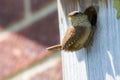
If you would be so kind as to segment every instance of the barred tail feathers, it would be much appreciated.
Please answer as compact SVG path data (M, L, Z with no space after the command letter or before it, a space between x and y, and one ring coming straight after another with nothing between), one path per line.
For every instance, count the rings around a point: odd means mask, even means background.
M56 51L58 51L62 49L62 45L60 44L58 44L47 48L47 50Z

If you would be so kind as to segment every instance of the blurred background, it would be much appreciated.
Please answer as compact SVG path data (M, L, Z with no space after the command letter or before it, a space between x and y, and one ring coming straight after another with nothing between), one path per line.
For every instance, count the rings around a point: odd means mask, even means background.
M61 61L61 56L59 52L57 53L49 52L45 49L49 46L59 43L59 38L58 21L57 4L57 0L0 0L0 80L62 80Z

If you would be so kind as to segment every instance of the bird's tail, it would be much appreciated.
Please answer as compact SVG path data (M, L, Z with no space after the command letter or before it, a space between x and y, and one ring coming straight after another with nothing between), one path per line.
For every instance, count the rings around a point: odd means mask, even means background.
M62 45L60 44L58 44L47 48L47 50L56 51L60 51L62 49Z

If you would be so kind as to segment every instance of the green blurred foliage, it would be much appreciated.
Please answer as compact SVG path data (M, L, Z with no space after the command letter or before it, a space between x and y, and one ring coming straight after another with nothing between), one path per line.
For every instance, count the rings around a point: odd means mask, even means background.
M113 5L115 9L116 7L117 13L117 18L120 19L120 0L114 0L114 4Z

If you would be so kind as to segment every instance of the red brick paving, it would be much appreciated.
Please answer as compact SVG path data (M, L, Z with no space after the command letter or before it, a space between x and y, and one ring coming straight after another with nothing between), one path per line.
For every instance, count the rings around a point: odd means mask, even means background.
M33 64L44 59L53 53L51 52L47 52L45 48L48 46L50 46L59 43L59 37L58 24L57 11L56 11L51 14L47 16L41 20L39 20L26 28L26 29L21 30L18 32L11 35L6 39L0 42L0 80L4 78L12 75L19 71L23 70L23 69L28 67ZM12 1L6 0L0 0L0 31L4 30L7 26L16 22L22 19L23 19L24 15L24 8L23 1L25 0L10 0ZM44 6L49 3L49 1L47 2L43 0L34 0L30 1L34 3L30 4L32 5L32 10L35 11L42 7L41 6L45 5ZM55 71L59 71L61 70L57 70ZM54 68L51 69L54 70ZM49 0L52 1L54 0ZM59 69L61 69L60 67ZM39 5L40 4L42 5Z
M51 53L46 51L46 47L54 44L59 43L59 37L58 26L57 15L57 11L56 11L42 20L42 21L40 20L36 22L29 27L20 31L17 33L11 35L6 39L1 42L0 43L0 74L0 78L2 78L12 75L10 74L15 74L15 73L24 69L25 68L26 68L37 61L39 61L43 59L51 54L53 53Z
M24 5L23 1L25 0L0 0L0 25L4 27L3 28L7 27L7 26L20 20L24 17Z
M59 36L58 23L58 15L57 11L56 11L52 13L41 20L38 21L34 23L29 27L25 29L24 29L21 31L17 33L19 34L26 37L27 38L35 41L40 44L47 46L51 46L52 45L57 44L61 41L58 40L60 40Z
M31 8L32 12L34 12L42 8L42 7L47 5L53 1L56 1L57 4L57 1L55 0L31 0Z
M32 64L37 61L44 59L46 57L51 54L52 53L50 53L46 51L44 46L39 44L39 46L37 43L22 36L14 35L10 35L8 39L1 42L0 43L0 78L2 78L8 76L17 72L27 67L31 64Z
M62 70L61 62L62 61L58 62L59 63L54 66L46 70L41 73L37 74L32 78L30 79L33 80L62 80L62 73L61 68Z

